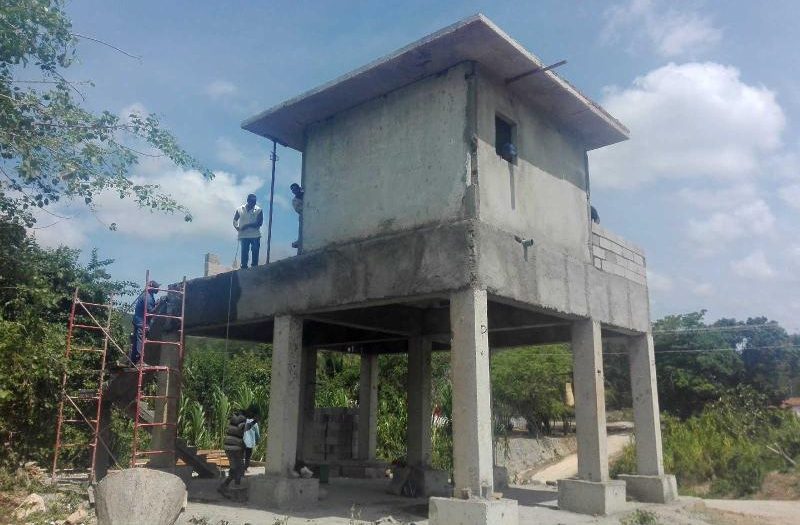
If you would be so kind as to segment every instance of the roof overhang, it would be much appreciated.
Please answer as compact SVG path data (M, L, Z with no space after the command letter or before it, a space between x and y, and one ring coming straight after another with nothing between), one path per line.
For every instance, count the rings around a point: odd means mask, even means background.
M310 91L282 103L244 121L242 128L300 151L304 149L304 131L307 126L423 78L438 73L464 61L476 61L482 70L498 78L507 80L543 67L543 63L481 14L477 14L432 34L397 51ZM625 140L630 136L627 128L603 109L550 69L525 76L507 85L513 94L538 109L579 138L588 151Z

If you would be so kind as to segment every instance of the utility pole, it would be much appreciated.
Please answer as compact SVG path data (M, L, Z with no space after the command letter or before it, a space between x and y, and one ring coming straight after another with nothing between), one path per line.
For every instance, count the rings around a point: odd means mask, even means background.
M277 156L276 151L277 142L273 139L273 147L270 156L272 163L271 183L270 192L269 209L268 232L266 259L266 264L270 263L271 240L272 234L273 212L274 192L275 180Z

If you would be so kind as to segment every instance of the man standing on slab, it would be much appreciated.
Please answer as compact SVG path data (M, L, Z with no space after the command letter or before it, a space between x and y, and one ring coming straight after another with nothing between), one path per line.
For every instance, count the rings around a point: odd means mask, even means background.
M261 207L256 205L256 194L249 194L247 198L247 202L236 210L233 220L233 225L238 233L238 238L241 244L241 268L244 269L248 267L248 262L249 254L252 253L252 259L251 266L257 266L259 253L261 235L260 230L263 223L263 215Z

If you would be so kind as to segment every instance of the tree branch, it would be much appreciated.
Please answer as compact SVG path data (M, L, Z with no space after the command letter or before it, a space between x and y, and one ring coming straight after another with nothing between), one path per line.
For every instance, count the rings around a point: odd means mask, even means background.
M85 39L104 45L121 53L131 58L141 61L142 57L134 55L119 48L109 43L99 39L78 33L72 33L72 36Z

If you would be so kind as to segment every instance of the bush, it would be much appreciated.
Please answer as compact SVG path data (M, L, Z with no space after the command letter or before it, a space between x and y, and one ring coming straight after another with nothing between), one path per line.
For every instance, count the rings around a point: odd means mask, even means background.
M746 387L740 387L725 394L720 401L708 406L698 415L683 421L665 415L663 421L664 458L666 470L675 474L684 491L691 491L691 487L711 482L709 495L721 497L743 497L759 490L767 473L774 470L785 470L795 467L784 455L795 461L800 458L800 419L791 412L767 407L767 400L760 394ZM635 472L635 449L631 443L625 449L622 456L611 468L612 475Z

